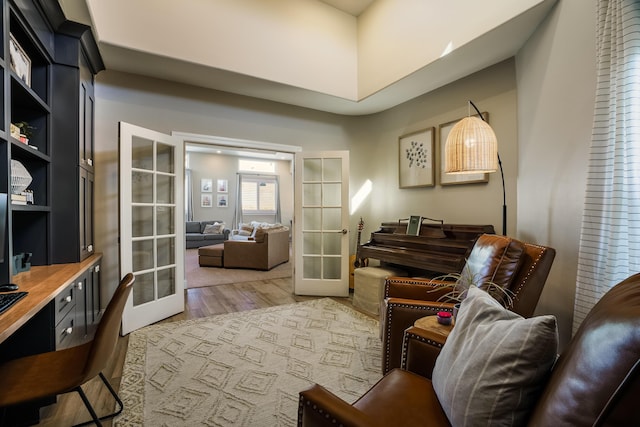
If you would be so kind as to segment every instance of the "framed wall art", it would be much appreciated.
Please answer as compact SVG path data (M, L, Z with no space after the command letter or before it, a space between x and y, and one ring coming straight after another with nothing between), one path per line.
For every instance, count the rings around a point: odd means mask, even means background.
M425 129L408 134L399 137L399 188L427 187L435 185L434 160L434 127Z
M224 179L218 179L217 182L217 192L220 193L227 193L228 191L228 180Z
M204 178L202 179L201 180L201 192L212 192L212 179Z
M439 180L440 185L470 184L473 183L486 183L489 179L489 173L456 174L449 174L445 173L445 146L447 138L453 126L462 119L458 119L444 124L439 125ZM482 114L485 120L488 122L488 112L483 112ZM476 113L473 117L479 117Z
M217 207L228 207L228 200L227 195L223 194L219 195L217 195Z
M31 61L27 54L14 37L13 34L10 34L9 46L10 60L10 64L11 68L16 74L27 86L31 87Z
M208 194L201 194L201 207L212 207L212 195Z

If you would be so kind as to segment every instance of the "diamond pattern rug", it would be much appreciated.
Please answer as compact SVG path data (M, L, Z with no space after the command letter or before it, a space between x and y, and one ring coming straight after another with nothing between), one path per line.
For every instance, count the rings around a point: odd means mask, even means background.
M296 426L298 393L317 382L348 402L353 402L381 378L381 346L377 321L329 298L300 303L184 321L154 325L138 330L130 335L120 391L125 407L124 411L113 423L117 426L192 426L196 425L234 427L245 426Z

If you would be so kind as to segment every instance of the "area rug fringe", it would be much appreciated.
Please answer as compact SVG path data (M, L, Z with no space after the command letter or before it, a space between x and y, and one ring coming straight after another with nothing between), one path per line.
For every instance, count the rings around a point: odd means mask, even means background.
M117 426L190 426L195 425L218 426L296 426L298 392L317 382L345 400L354 401L381 378L381 347L377 321L329 298L324 298L299 303L197 319L153 325L136 331L130 335L119 394L126 406L123 412L113 423Z

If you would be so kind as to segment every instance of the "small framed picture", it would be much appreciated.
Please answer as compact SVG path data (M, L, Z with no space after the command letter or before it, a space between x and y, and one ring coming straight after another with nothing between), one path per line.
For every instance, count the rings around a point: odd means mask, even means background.
M228 191L228 180L224 179L218 179L217 182L217 192L220 193L227 193Z
M222 195L217 195L217 207L228 207L228 199L227 195L221 194Z
M212 207L212 195L206 194L201 194L201 207Z
M420 231L422 223L422 217L420 216L410 216L408 226L407 224L407 229L406 234L409 235L418 236L420 233Z
M204 178L206 179L201 179L201 192L212 192L212 179Z
M27 86L31 87L31 60L12 34L10 34L10 39L9 43L10 51L10 62L11 68L16 74Z

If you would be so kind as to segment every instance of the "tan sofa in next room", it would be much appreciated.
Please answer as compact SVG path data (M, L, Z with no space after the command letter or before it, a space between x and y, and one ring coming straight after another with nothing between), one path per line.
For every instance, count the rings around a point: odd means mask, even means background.
M253 240L241 241L243 240L228 240L224 242L224 258L223 262L225 268L241 268L263 270L269 270L278 265L289 261L289 229L285 226L276 228L258 229Z

